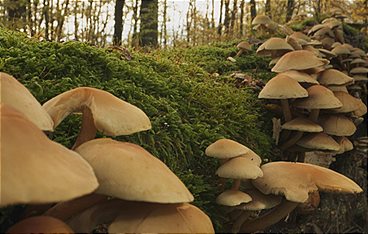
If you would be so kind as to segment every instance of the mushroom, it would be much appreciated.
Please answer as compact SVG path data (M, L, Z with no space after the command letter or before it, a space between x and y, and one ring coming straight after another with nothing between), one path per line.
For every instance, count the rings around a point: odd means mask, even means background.
M7 233L61 233L74 233L74 232L67 224L60 220L52 217L46 216L35 216L28 218L21 221L17 223L11 227L5 232Z
M32 122L40 129L46 131L53 131L53 126L54 124L50 116L36 99L28 90L25 86L18 81L12 76L6 73L0 72L0 89L1 103L12 107L22 113Z
M250 51L251 50L251 46L248 42L244 41L240 42L237 46L238 50L239 49L238 53L234 56L237 57L238 57L243 53L247 51Z
M345 116L341 115L323 115L325 116L321 116L320 123L325 133L336 136L350 136L354 134L356 130L356 127L351 119Z
M109 93L105 91L88 87L79 87L60 94L46 102L43 106L54 121L54 127L58 126L63 119L71 113L80 111L83 113L82 120L82 127L73 148L74 149L83 143L87 141L95 138L96 132L98 130L105 134L110 136L127 135L137 132L147 130L151 128L151 122L143 111L135 106L123 101Z
M281 74L288 76L293 79L299 82L300 83L315 84L319 84L319 82L314 78L310 75L306 73L295 70L290 70L280 73Z
M294 51L294 48L290 45L283 39L275 37L271 37L271 38L267 40L262 44L259 47L256 52L257 55L271 55L272 58L280 57L284 54L291 51Z
M318 150L337 151L340 149L340 145L330 136L325 133L322 132L318 133L312 133L302 137L296 144L302 147L309 149Z
M269 226L279 221L287 215L301 203L305 202L308 198L310 193L318 190L322 192L353 193L359 193L363 191L355 182L343 175L326 168L310 164L302 163L283 162L273 162L265 164L261 167L264 173L264 176L252 181L253 185L263 193L266 194L284 195L285 199L277 206L269 212L259 218L245 222L241 227L240 231L248 233L263 230Z
M6 146L1 149L1 186L6 189L1 190L1 206L14 204L37 203L48 203L72 199L90 193L96 189L98 185L97 180L90 165L77 153L68 149L63 146L48 139L46 135L34 124L26 117L16 110L2 103L1 108L1 133L0 137L1 145Z
M334 69L327 69L318 74L318 80L321 85L328 86L335 86L348 85L354 83L354 79L351 77L343 73L338 70Z

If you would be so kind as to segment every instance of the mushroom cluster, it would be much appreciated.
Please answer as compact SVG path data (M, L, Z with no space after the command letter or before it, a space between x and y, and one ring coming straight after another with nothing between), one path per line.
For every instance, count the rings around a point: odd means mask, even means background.
M1 206L24 204L46 204L47 210L36 216L31 212L31 217L22 220L9 229L8 233L17 233L27 231L47 233L54 232L64 233L77 232L90 232L102 224L109 224L108 232L130 232L215 233L211 221L203 211L189 203L193 201L193 196L181 181L165 164L138 145L126 142L121 142L108 138L94 139L97 130L108 136L128 135L151 128L150 120L142 110L120 99L105 91L88 87L80 87L61 94L48 101L42 106L23 85L13 77L5 73L0 73L1 89L1 142L2 148L1 157L2 167L1 180L3 188L1 192ZM74 112L82 112L82 127L72 151L49 139L43 131L53 131L66 116Z
M221 165L215 173L221 177L234 179L231 189L223 191L218 195L216 202L220 205L227 207L231 207L228 212L233 217L234 221L232 231L234 233L242 232L243 233L262 231L271 225L276 223L286 216L299 205L304 203L308 200L316 201L318 206L318 191L324 192L345 193L359 193L363 191L355 182L343 175L326 168L311 164L305 163L281 162L272 162L264 164L260 168L261 158L257 155L249 148L239 143L229 139L220 139L210 145L206 148L205 155L217 158L221 160ZM263 210L273 208L265 214ZM244 182L245 186L240 186L240 182Z

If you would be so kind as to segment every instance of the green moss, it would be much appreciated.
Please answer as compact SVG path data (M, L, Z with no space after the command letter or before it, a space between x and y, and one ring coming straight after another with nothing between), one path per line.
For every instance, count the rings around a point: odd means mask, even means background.
M127 136L116 137L120 140L133 142L142 146L166 163L184 182L194 195L196 199L195 203L209 214L216 226L216 231L221 231L222 215L214 201L217 194L215 172L218 165L217 161L204 155L205 148L217 139L225 137L233 139L248 146L263 157L268 157L271 150L270 126L263 115L262 107L256 93L249 89L236 89L233 83L224 80L222 76L214 79L210 73L217 72L222 74L237 70L251 72L256 77L267 79L273 74L268 72L268 59L255 56L253 52L239 57L236 63L228 62L226 58L236 53L235 43L229 43L195 47L152 51L148 54L132 51L132 60L128 61L121 58L119 53L77 42L57 43L33 41L20 34L0 28L0 70L11 74L21 81L32 93L42 103L60 93L76 87L87 86L103 89L141 108L149 117L152 123L152 130ZM81 121L75 116L69 116L50 137L54 140L70 147L75 139Z

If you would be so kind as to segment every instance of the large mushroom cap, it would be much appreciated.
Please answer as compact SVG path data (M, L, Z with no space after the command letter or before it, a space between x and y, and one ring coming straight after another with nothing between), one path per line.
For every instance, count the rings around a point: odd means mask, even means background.
M296 131L309 132L322 132L323 130L323 128L319 125L312 121L306 118L300 117L298 117L294 119L285 123L281 126L282 128L283 129Z
M335 97L337 97L342 104L342 107L335 109L331 110L334 112L341 113L345 113L352 112L358 109L359 107L359 100L361 100L354 97L347 92L341 91L336 91L332 93L334 93Z
M108 138L101 138L86 142L75 150L83 156L90 164L93 168L95 172L100 185L96 191L98 193L127 200L163 203L171 203L190 202L194 199L192 195L180 180L164 163L141 147L132 143L116 141Z
M236 157L231 159L217 169L216 174L220 177L224 178L241 179L254 179L263 175L262 172L259 167L255 162L248 158L239 156L241 157Z
M205 213L195 206L186 203L184 204L161 205L159 204L146 204L139 207L133 207L125 209L120 216L117 217L108 229L109 233L214 233L214 231L211 220Z
M91 110L95 126L101 132L109 136L128 135L137 132L147 130L151 128L151 124L149 119L143 111L135 106L128 103L103 90L87 87L79 87L60 94L46 102L43 106L45 108L52 118L56 127L68 115L73 112L79 111L84 106L88 107Z
M338 151L340 148L339 144L331 137L325 133L321 132L319 133L313 133L302 137L296 144L303 147L308 149L321 150Z
M326 116L321 116L320 121L321 125L323 128L325 133L337 136L350 136L354 134L356 130L356 126L351 119L345 116L341 115L328 115Z
M269 80L261 91L258 96L258 98L273 99L281 99L298 98L307 97L308 95L307 91L295 80L291 78L288 76L282 74L278 74L270 80Z
M265 164L261 167L264 173L264 176L252 181L253 185L263 193L266 194L280 194L285 196L287 200L295 202L305 202L308 198L308 193L318 190L321 191L343 193L359 193L363 191L355 182L345 176L327 168L321 167L316 165L304 163L284 162L272 162Z
M229 139L220 139L210 145L206 148L205 153L207 156L222 159L227 159L239 156L248 153L250 149L247 147L233 140Z
M237 45L238 50L239 49L244 50L251 50L251 46L248 42L244 41L243 41L241 42Z
M314 78L310 75L306 73L294 70L290 70L285 72L279 73L288 76L293 79L299 82L300 83L306 83L315 84L319 84L319 82Z
M273 22L268 16L264 15L257 15L252 21L252 25L268 24Z
M8 229L6 233L45 233L74 233L73 231L67 224L60 220L52 217L46 216L34 216L29 218L28 218L21 221L17 223Z
M79 155L75 152L68 149L63 146L48 139L46 135L35 125L19 112L12 108L5 105L1 105L1 133L0 137L1 145L1 185L3 189L1 191L1 206L13 204L36 203L45 203L56 202L75 198L90 193L96 189L98 185L97 180L90 165Z
M271 51L280 51L285 52L292 51L295 49L283 39L281 38L273 37L269 39L262 44L260 46L257 50L256 53L259 55L264 55L271 54Z
M53 131L53 127L54 123L49 115L46 111L36 99L28 90L26 87L14 78L14 77L0 71L0 97L1 103L5 104L14 108L22 113L32 122L40 129L46 131Z
M332 91L325 87L321 85L314 85L308 88L307 89L308 93L308 97L303 99L296 100L294 103L294 106L299 108L312 109L330 109L342 107L342 103L335 97Z
M337 85L346 85L350 84L354 82L354 79L339 71L335 69L327 69L318 74L318 79L319 83L326 86Z
M278 73L283 72L289 70L304 70L321 66L328 64L329 61L324 59L319 58L312 53L312 52L304 50L297 50L284 54L272 69L273 72L277 72Z

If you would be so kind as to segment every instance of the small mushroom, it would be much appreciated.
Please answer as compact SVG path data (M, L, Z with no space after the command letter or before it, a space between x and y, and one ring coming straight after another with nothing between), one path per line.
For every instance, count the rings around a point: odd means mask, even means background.
M74 233L74 232L67 224L60 220L52 217L46 216L35 216L22 220L11 227L5 232L8 233L41 233Z
M237 57L238 57L243 53L247 51L250 51L251 50L251 46L248 42L244 41L240 42L237 46L238 50L239 49L238 53L234 56Z

